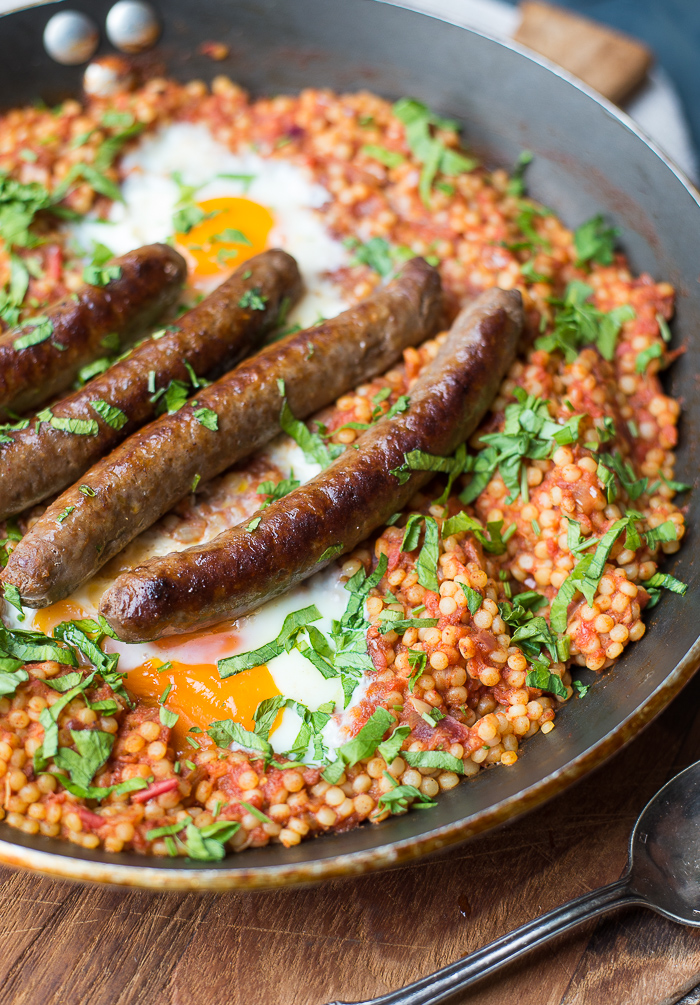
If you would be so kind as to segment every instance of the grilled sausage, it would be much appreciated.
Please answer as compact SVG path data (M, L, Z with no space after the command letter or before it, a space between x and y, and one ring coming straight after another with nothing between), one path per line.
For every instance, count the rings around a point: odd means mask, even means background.
M290 409L299 419L314 413L357 384L387 370L400 356L403 349L435 334L442 317L442 295L438 272L421 259L412 259L399 276L367 300L325 323L276 342L198 394L195 401L139 430L83 476L88 495L77 484L62 493L16 547L2 577L17 586L27 606L43 607L68 595L128 543L188 494L197 475L206 481L266 443L278 432L282 394L279 381L284 379ZM211 412L216 413L218 429L213 427Z
M108 353L104 339L117 332L122 347L126 347L167 309L174 303L187 274L186 263L180 254L168 245L155 244L140 248L114 260L112 264L120 267L120 276L102 287L87 285L78 292L50 306L40 318L32 319L21 329L0 335L0 411L22 412L38 405L71 386L83 366ZM22 348L22 342L30 342L34 331L37 342Z
M283 300L295 303L301 291L302 280L295 260L281 250L270 250L247 261L211 295L160 334L139 345L127 357L87 384L84 388L52 406L53 416L61 420L71 419L88 420L96 430L95 434L76 433L42 422L9 434L13 442L0 447L0 519L38 502L70 485L101 457L158 414L161 395L174 379L188 386L192 380L187 365L198 378L210 378L224 372L255 348L277 319ZM239 305L249 289L256 292L255 308ZM106 405L117 409L123 414L106 412Z
M402 509L421 486L434 477L431 471L414 472L405 482L393 471L403 465L405 452L418 450L443 456L450 454L476 429L514 356L522 324L521 294L494 289L482 295L475 304L462 312L436 359L412 388L407 412L382 420L361 437L358 450L348 450L316 478L260 512L259 526L248 532L247 522L223 533L207 544L153 559L119 577L102 598L100 610L122 641L149 640L210 625L223 619L239 617L327 565L338 554L352 550L393 513Z

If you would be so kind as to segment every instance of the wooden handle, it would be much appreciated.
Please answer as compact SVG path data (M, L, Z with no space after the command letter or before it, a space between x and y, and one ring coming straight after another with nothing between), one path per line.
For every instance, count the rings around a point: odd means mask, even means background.
M653 62L653 55L650 49L637 40L581 16L539 0L524 0L520 6L522 21L514 36L515 40L552 60L616 103L621 104L641 84Z

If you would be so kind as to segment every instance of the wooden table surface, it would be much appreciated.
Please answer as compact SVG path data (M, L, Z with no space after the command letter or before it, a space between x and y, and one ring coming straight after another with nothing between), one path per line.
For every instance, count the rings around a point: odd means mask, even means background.
M0 1005L314 1005L374 997L431 971L568 899L620 877L625 865L629 830L645 802L672 774L700 757L700 675L647 731L594 775L531 815L435 858L392 871L303 890L250 894L167 894L74 885L7 869L0 870L2 888ZM453 1001L481 1005L585 1005L670 1005L700 982L700 929L682 928L642 909L626 909L559 940ZM700 995L690 992L684 1005L696 1005Z

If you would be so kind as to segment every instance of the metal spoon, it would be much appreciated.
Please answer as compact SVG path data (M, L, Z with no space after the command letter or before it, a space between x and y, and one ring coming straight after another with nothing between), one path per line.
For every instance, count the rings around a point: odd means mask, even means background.
M700 760L678 774L659 790L642 811L631 834L628 867L620 880L575 899L522 926L452 964L401 989L356 1005L437 1005L535 948L592 918L623 906L645 906L678 923L700 927ZM333 1005L349 1005L336 1001Z

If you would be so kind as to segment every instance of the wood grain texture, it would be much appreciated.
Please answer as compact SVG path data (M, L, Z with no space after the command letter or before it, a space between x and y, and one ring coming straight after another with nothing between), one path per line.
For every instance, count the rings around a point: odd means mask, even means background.
M700 757L700 675L648 730L616 758L572 790L522 820L443 855L397 870L309 889L246 895L163 894L73 885L7 869L0 870L2 902L0 973L0 1005L215 1005L324 1005L327 1001L367 999L422 976L570 898L618 878L625 867L629 831L642 806L671 775ZM520 1005L670 1005L699 983L700 931L675 925L642 909L628 909L561 939L453 1001L457 1005L499 1005L514 1000ZM695 1005L700 996L689 994L687 1002Z
M514 36L515 40L555 62L616 103L622 103L642 83L653 62L653 54L646 45L615 30L577 14L538 0L524 0L520 5L522 20Z

